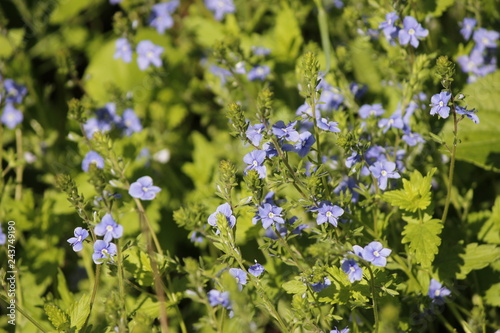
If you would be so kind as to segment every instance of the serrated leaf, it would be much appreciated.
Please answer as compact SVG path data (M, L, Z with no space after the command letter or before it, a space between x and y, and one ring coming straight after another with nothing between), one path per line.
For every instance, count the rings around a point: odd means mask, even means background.
M78 331L82 328L86 320L90 313L90 295L84 294L78 301L72 304L70 312L69 311L70 317L70 323L71 327L75 327Z
M498 283L493 285L487 290L484 298L485 302L486 303L492 306L500 307L500 283Z
M478 238L483 241L492 244L500 244L500 195L496 200L494 205L492 209L492 212L489 218L484 224L480 230L478 234Z
M422 220L417 219L409 216L403 216L403 220L407 221L407 225L404 227L402 243L409 243L409 247L410 253L414 254L417 262L421 264L424 267L430 267L438 250L441 240L440 236L443 226L439 219L432 219L430 215L425 214Z
M45 305L44 303L44 310L49 320L56 329L62 329L64 326L69 324L69 320L68 315L57 306L54 304L50 303L46 303Z
M298 294L306 292L307 288L305 284L302 282L296 280L292 280L283 284L282 286L288 294Z
M497 71L484 77L480 78L475 82L468 85L464 88L463 93L467 96L465 100L469 109L475 108L481 123L477 124L466 118L459 123L459 129L458 134L460 141L457 148L456 159L466 161L485 169L500 172L500 135L500 110L497 105L500 105L500 96L497 91L500 91L500 71ZM444 139L448 144L453 143L453 121L447 121L441 132Z
M136 247L132 247L123 252L124 258L125 258L123 263L125 270L131 274L137 281L140 285L145 287L152 286L154 279L150 262L148 255Z
M478 270L486 267L496 261L500 259L500 248L495 245L488 244L486 245L480 245L477 243L471 243L466 246L465 253L460 256L464 263L461 267L460 271L457 275L457 279L465 279L468 274L473 270Z
M434 167L424 178L419 171L415 170L410 176L410 180L403 179L403 189L390 191L384 193L384 200L385 200L392 205L410 212L415 212L418 210L424 210L431 204L431 191L430 193L432 176L436 170Z

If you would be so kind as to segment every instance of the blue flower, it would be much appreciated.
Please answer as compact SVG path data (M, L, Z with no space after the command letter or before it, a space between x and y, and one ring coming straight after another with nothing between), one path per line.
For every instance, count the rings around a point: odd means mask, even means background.
M243 161L248 165L245 169L245 173L249 172L247 171L253 169L257 171L259 175L259 178L265 178L266 176L266 167L262 164L264 161L266 157L266 151L262 150L253 150L252 152L248 153L244 156Z
M383 128L383 133L386 133L390 128L395 127L393 128L403 129L404 125L404 123L400 113L399 112L395 112L391 117L387 119L387 118L380 119L378 122L378 126L379 128Z
M128 109L124 110L122 117L122 121L121 125L124 129L124 134L125 136L129 136L133 134L134 133L141 132L143 128L141 124L140 120L132 109Z
M461 27L460 33L461 33L465 40L469 40L472 34L472 32L477 23L477 21L473 18L464 18L463 22L460 23Z
M250 274L251 274L256 277L260 276L265 270L263 266L260 264L256 262L254 265L250 266L248 270Z
M3 231L1 227L1 223L0 226L0 245L4 245L6 243L7 237L7 236Z
M103 240L97 240L94 244L94 252L92 256L93 260L95 264L101 264L104 262L109 260L110 263L113 263L113 256L115 256L117 252L117 248L115 244L113 243L109 243Z
M310 284L311 287L314 292L319 292L331 285L331 281L326 277L324 277L323 280L323 282L319 282Z
M254 125L250 125L247 129L246 134L247 137L251 142L254 146L259 146L261 141L263 137L262 131L263 131L265 127L264 124L259 123Z
M104 158L100 156L97 152L93 151L89 151L85 156L82 162L82 167L83 171L88 172L91 164L95 164L96 168L103 169L104 167Z
M344 273L348 274L348 278L351 283L362 280L363 272L362 270L354 259L343 259L341 262L341 268L344 272Z
M362 97L367 91L368 90L368 86L364 84L360 84L355 82L351 82L349 86L351 92L354 96L354 97L358 99Z
M149 22L150 26L156 28L158 33L163 34L168 29L172 27L174 22L171 15L176 9L179 5L179 0L171 0L173 1L164 2L153 5L151 17Z
M76 237L69 238L67 241L72 247L75 252L80 252L83 248L83 242L89 235L88 231L87 230L80 227L78 227L74 229L74 236Z
M138 55L137 60L139 68L143 71L147 69L151 64L157 67L162 67L162 61L160 55L163 53L164 49L163 47L155 45L151 41L147 40L143 40L138 43L136 50Z
M410 127L406 128L406 129L402 138L409 146L414 146L418 144L419 143L424 143L425 141L420 134L411 132Z
M330 333L349 333L349 328L345 327L347 328L345 328L341 330L338 330L336 327L335 329L330 331Z
M5 79L3 83L6 95L6 99L5 99L7 103L14 103L18 104L22 103L24 97L27 93L27 88L24 86L16 83L14 80L10 79Z
M268 203L264 203L264 205L258 207L258 212L256 216L252 219L253 225L257 223L260 219L265 230L275 223L284 224L285 222L282 216L281 211L282 213L282 208Z
M196 243L202 243L204 239L203 234L197 231L193 231L191 234L190 239L191 242Z
M472 110L468 110L464 107L456 106L456 113L460 115L463 115L467 117L477 124L480 122L478 117L475 113L479 112L474 109Z
M500 35L500 33L497 32L492 30L487 30L483 28L478 28L473 34L473 39L476 43L476 48L481 51L482 51L487 48L496 48L497 46L496 42L498 39Z
M162 189L156 186L153 186L153 181L151 177L147 176L143 176L135 182L131 184L128 192L132 197L137 198L143 200L153 200L156 196L156 194L160 192Z
M417 37L423 38L428 36L428 30L423 28L417 21L416 19L411 16L406 16L403 21L403 29L400 30L398 34L400 45L407 45L409 42L413 47L417 48L419 44L419 40Z
M114 5L118 4L122 2L122 0L109 0L110 4Z
M334 205L328 201L321 201L319 208L313 209L319 213L316 220L318 225L320 225L326 222L330 223L336 227L338 223L337 219L345 212L340 206Z
M321 89L321 94L318 102L317 109L324 111L338 110L344 99L343 95L338 92L338 89L333 87L329 84L323 79L322 79L318 85L317 89Z
M113 125L121 123L121 119L116 113L116 107L115 103L107 103L105 106L96 110L96 117L89 118L83 126L87 137L91 139L95 132L107 132L112 129Z
M111 214L107 213L102 218L100 223L95 226L94 231L97 236L104 236L103 239L104 241L109 242L113 239L117 239L121 237L123 233L123 227L115 222Z
M281 120L276 123L276 124L272 126L272 132L280 139L284 139L290 141L295 142L299 141L300 137L300 136L296 129L294 128L297 122L296 121L292 122L287 125L282 121Z
M235 278L240 289L241 291L241 287L247 283L247 274L242 269L236 268L230 268L229 271L230 275L234 277Z
M15 108L12 103L8 102L4 108L1 118L1 122L6 125L9 129L14 129L17 125L21 123L23 119L23 115L22 112Z
M229 309L231 308L231 303L229 297L229 292L221 292L215 289L213 289L208 292L208 299L211 306L222 305L224 308Z
M217 227L217 216L219 213L223 214L226 218L226 220L230 228L234 227L236 223L236 217L233 215L232 210L228 202L223 204L218 206L215 212L210 215L208 219L208 224L214 227ZM219 230L217 230L217 233L219 233Z
M338 128L338 123L333 121L328 121L328 119L324 118L322 118L317 120L317 124L318 128L319 128L326 131L334 132L338 132L342 131Z
M227 79L228 78L233 76L231 72L230 71L226 69L215 65L211 65L209 68L209 71L214 75L220 78L221 82L221 85L224 85L226 83Z
M304 157L309 153L310 149L316 141L314 137L310 132L306 131L299 135L299 141L294 145L287 144L283 145L283 150L296 152L299 156L303 158Z
M430 106L432 106L432 107L429 114L434 115L437 113L443 118L447 118L449 116L450 108L448 105L448 103L451 97L451 93L447 92L448 91L443 91L442 93L436 94L431 97L431 102Z
M372 105L366 104L362 105L359 110L358 112L361 119L366 119L370 117L377 117L383 115L385 111L380 103L377 103Z
M394 24L399 18L395 11L390 13L387 13L385 17L387 21L380 23L378 28L382 30L387 40L390 42L396 37L398 29Z
M214 13L214 15L215 19L219 21L222 20L227 13L233 13L235 12L235 8L234 4L232 0L205 0L205 4L208 9Z
M269 66L265 65L260 65L253 68L248 72L247 76L248 80L253 81L257 80L264 81L270 73L270 69Z
M392 251L392 250L383 247L382 243L375 241L373 241L363 248L362 254L362 258L367 261L372 263L375 266L381 267L385 267L387 262L386 257L388 257Z
M271 50L267 48L258 46L252 46L251 51L252 49L253 54L257 56L265 56L270 54Z
M388 179L391 178L395 179L400 178L399 173L395 171L396 165L394 162L388 161L378 161L369 167L372 174L378 181L378 185L381 190L385 190L387 187Z
M120 38L116 40L115 47L114 59L121 59L126 63L130 63L132 60L132 48L129 42L126 38Z
M428 292L428 296L435 301L443 301L444 296L449 296L451 293L451 291L445 287L443 287L441 283L434 279L431 279Z
M262 147L265 152L266 152L266 157L270 158L278 156L278 153L273 143L271 142L265 142Z

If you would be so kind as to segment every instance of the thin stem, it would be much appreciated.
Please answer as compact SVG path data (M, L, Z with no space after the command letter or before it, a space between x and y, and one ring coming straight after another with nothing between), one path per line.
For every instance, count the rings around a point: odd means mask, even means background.
M368 264L367 266L370 276L370 284L372 296L373 304L373 308L375 325L374 332L378 333L379 321L378 307L376 299L375 287L374 280L374 276L371 268Z
M454 106L452 110L454 121L454 131L453 129L454 139L453 144L451 152L451 158L449 171L448 180L447 195L444 209L441 221L444 224L446 220L451 200L452 187L453 183L454 170L455 166L456 152L458 137L458 122ZM452 102L453 105L453 99Z
M44 327L33 318L24 310L19 306L18 306L16 302L15 307L17 311L18 311L35 326L42 332L44 333L49 331L44 328ZM8 300L5 297L4 299L4 295L1 295L2 300L6 302L8 304L10 304Z
M123 301L121 303L122 307L120 311L120 323L119 321L120 332L126 332L127 330L126 324L127 322L126 296L125 292L124 283L123 260L121 245L121 241L122 240L118 239L117 243L117 252L118 258L117 257L118 270L118 275L119 289L120 297Z
M163 254L163 250L162 249L159 241L146 214L143 206L140 200L136 198L134 198L140 217L146 225L149 230L150 235L152 238L155 245L156 249L157 252Z
M16 136L16 142L17 158L18 164L16 168L16 179L15 196L15 200L18 201L22 199L22 185L23 179L24 163L20 163L24 159L23 156L23 143L22 132L20 128L17 128L15 132Z

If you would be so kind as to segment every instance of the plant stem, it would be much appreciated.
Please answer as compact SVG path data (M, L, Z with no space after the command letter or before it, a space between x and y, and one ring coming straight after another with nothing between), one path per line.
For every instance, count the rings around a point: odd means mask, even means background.
M454 106L452 110L454 121L454 131L453 129L454 139L453 144L451 152L451 159L450 163L448 179L447 194L445 205L443 213L441 220L441 223L445 223L447 216L451 200L452 187L453 183L454 170L455 166L456 152L458 137L458 122ZM453 99L452 103L453 105Z
M379 323L378 307L376 299L375 287L374 280L374 276L371 268L368 264L367 266L370 276L370 285L372 294L374 318L375 323L374 332L374 333L378 333Z
M118 239L117 243L117 252L118 256L117 260L118 268L118 272L119 292L121 300L123 300L120 311L120 323L119 321L120 332L127 332L127 316L126 301L126 297L124 285L123 260L121 245L121 241L122 240Z
M15 196L15 200L18 201L22 199L22 185L23 179L24 163L19 162L24 160L23 153L23 145L22 132L20 128L17 128L15 132L16 138L16 142L17 158L18 164L16 168L16 179Z
M17 311L18 311L35 326L43 333L48 332L43 326L34 319L24 310L19 306L18 306L16 302L15 307ZM8 300L4 295L0 295L0 298L5 302L8 304L10 304Z

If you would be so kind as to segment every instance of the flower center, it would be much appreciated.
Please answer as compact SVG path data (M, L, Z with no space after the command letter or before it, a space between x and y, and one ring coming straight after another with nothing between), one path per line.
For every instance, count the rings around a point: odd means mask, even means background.
M331 211L327 211L329 212L326 212L326 216L329 217L331 217L333 215Z
M268 215L269 218L274 218L275 214L273 212L269 212Z
M349 270L351 271L349 272L355 272L355 269L352 265Z
M78 235L77 242L81 242L82 240L82 236L80 235L79 237Z
M437 289L434 294L435 294L436 297L439 297L441 293L441 290L439 289Z
M255 159L252 164L256 167L259 165L257 161Z
M444 105L443 101L440 101L439 104L440 107L443 107Z
M142 189L143 192L147 192L148 190L148 188L143 186Z
M153 58L154 56L153 52L152 51L148 51L147 53L147 57L149 58Z
M390 119L388 122L388 125L392 125L394 123L394 119Z
M113 226L109 225L106 227L106 229L108 232L112 232L113 230Z
M408 30L408 34L412 36L415 34L415 30L412 28Z
M105 248L101 250L101 254L106 255L104 256L108 256L109 253L107 249Z
M374 251L373 254L375 257L380 257L380 253L378 251Z
M386 175L387 177L387 171L383 170L381 171L381 175L385 177Z
M376 114L376 111L372 109L370 112L370 116L371 114L372 116Z

